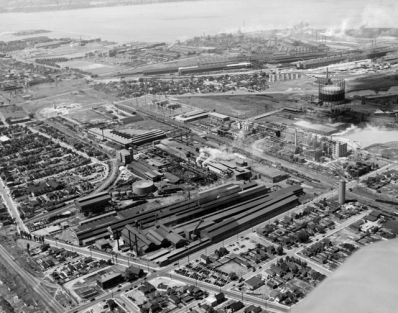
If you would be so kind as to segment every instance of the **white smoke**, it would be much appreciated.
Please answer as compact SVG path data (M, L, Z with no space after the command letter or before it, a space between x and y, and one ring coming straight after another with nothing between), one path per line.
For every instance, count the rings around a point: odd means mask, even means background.
M200 154L196 161L199 165L199 160L201 160L205 159L205 160L202 164L202 166L209 162L213 160L218 161L216 160L221 160L228 161L233 159L236 157L234 153L229 152L227 148L223 147L220 149L214 148L204 147L199 150Z
M346 37L346 31L348 28L350 24L350 19L345 19L339 24L341 25L337 25L329 27L324 33L320 33L321 35L339 37Z

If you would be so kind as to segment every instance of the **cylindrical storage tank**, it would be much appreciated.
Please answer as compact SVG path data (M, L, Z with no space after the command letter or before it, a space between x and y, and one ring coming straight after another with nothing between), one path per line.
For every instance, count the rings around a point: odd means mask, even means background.
M339 181L339 185L338 200L339 204L344 204L345 202L346 183L346 181L342 180Z
M150 193L154 191L155 189L154 183L152 181L146 180L139 180L141 181L134 182L133 185L133 192L138 195L145 195Z
M320 84L319 87L319 100L323 102L324 105L335 105L344 104L345 102L345 81L342 79L339 79L335 80L331 80L330 83L326 84Z

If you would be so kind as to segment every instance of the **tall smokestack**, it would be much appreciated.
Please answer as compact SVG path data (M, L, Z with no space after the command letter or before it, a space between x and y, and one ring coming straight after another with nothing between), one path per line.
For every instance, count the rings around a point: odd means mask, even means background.
M339 204L341 204L341 205L345 203L346 184L346 181L342 179L342 180L339 181L338 200Z
M135 242L136 252L137 256L139 256L138 247L138 243L137 234L135 234Z

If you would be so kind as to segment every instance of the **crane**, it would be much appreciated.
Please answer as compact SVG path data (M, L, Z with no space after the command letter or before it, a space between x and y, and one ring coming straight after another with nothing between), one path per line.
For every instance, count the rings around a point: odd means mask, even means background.
M191 235L191 238L191 239L195 239L193 238L192 238L193 236L197 236L196 233L196 232L198 228L204 221L204 220L205 219L201 218L193 231Z

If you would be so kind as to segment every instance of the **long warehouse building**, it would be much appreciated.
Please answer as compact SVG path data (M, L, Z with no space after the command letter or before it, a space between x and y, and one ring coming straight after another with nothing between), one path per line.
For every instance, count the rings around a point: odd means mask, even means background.
M272 197L275 193L268 193L268 189L264 186L252 186L252 188L242 190L246 186L241 184L241 191L233 188L229 190L235 190L234 194L227 190L232 186L220 186L219 194L214 193L214 196L209 198L207 193L205 199L198 199L186 201L171 205L159 207L149 212L145 212L138 214L135 209L118 212L118 215L99 219L94 222L79 226L74 229L76 240L80 245L85 245L93 243L98 239L107 238L112 234L117 236L127 224L136 224L145 229L153 226L156 222L160 222L169 227L177 227L181 224L206 215L227 209L245 203L245 201L252 201L256 198L261 196ZM302 190L300 186L292 186L276 192L283 193L287 194L298 191L292 189L298 189ZM216 197L221 194L220 198Z

